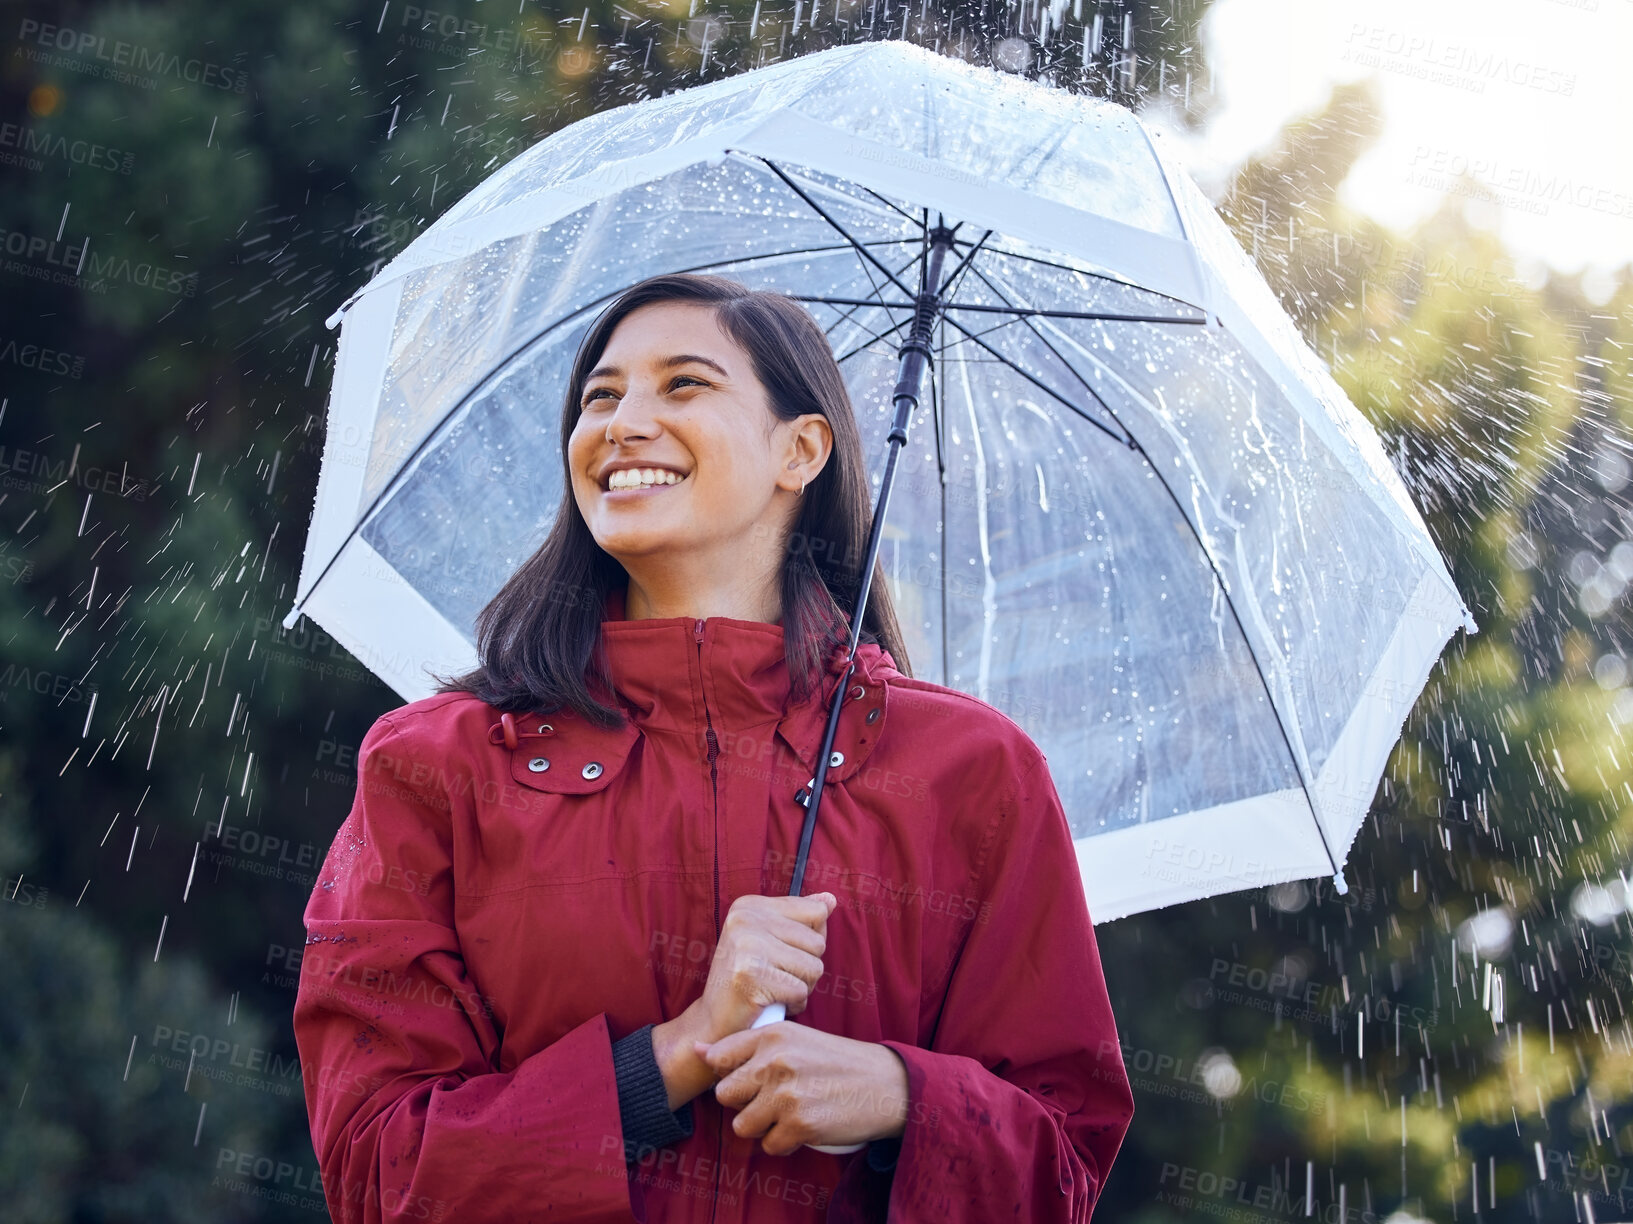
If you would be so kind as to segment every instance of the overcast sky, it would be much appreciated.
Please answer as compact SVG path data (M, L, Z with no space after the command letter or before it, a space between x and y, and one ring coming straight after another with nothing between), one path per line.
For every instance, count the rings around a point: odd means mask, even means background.
M1608 271L1633 259L1633 0L1273 0L1216 0L1202 28L1219 102L1202 141L1178 140L1177 146L1200 185L1216 200L1229 170L1272 140L1287 120L1322 106L1335 82L1372 76L1383 106L1384 126L1379 140L1357 163L1339 196L1344 203L1402 229L1428 213L1465 170L1485 189L1489 202L1471 201L1471 217L1499 233L1521 262L1540 272L1543 262L1567 273L1595 264L1583 287L1608 292Z

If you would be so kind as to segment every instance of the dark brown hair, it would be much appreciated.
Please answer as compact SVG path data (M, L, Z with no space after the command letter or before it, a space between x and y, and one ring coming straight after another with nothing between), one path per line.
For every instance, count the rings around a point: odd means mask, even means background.
M476 618L479 667L455 678L438 677L437 693L466 692L503 711L548 713L567 707L600 726L621 725L623 712L591 695L591 680L613 693L600 640L605 596L629 580L621 564L597 544L576 504L569 467L568 444L581 413L580 399L587 373L598 363L616 325L638 307L664 300L711 304L721 328L747 353L776 420L820 412L831 428L833 445L827 464L804 491L784 547L780 596L792 697L802 701L815 690L833 648L847 639L872 520L873 505L856 421L845 383L824 333L802 304L782 293L753 290L719 275L671 274L649 278L628 288L593 323L579 346L564 395L561 422L563 493L554 524L538 550L522 564ZM876 559L859 643L878 642L905 675L912 675L881 564Z

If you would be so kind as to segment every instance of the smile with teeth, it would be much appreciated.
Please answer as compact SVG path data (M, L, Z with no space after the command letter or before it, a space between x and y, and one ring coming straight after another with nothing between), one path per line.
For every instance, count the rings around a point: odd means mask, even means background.
M666 469L646 468L634 468L615 471L611 474L607 484L607 492L677 484L686 479L684 475Z

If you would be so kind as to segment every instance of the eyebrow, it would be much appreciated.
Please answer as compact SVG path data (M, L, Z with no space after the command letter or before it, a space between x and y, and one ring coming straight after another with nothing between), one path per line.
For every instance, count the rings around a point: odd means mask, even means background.
M709 367L724 377L730 378L728 371L718 363L709 358L693 354L678 354L666 357L657 364L660 369L666 369L688 363L698 363ZM585 382L601 376L616 376L624 373L620 367L602 364L585 376Z

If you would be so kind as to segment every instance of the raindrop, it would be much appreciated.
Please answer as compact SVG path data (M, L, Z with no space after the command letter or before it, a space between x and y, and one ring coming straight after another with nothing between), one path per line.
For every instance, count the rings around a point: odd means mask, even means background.
M1604 926L1616 920L1620 915L1628 910L1628 893L1621 881L1617 880L1606 886L1591 882L1584 882L1573 893L1571 901L1572 912L1580 919L1596 926Z
M1228 1052L1219 1048L1211 1048L1203 1052L1197 1060L1205 1088L1215 1099L1224 1100L1233 1097L1240 1091L1243 1082L1241 1073Z
M1625 659L1617 653L1608 653L1599 657L1593 668L1594 678L1603 689L1612 690L1621 688L1627 683L1627 667Z
M1309 891L1304 881L1292 881L1276 885L1268 889L1268 901L1272 908L1285 913L1295 913L1303 909L1309 901Z
M1537 565L1540 559L1540 553L1534 537L1527 531L1518 531L1510 537L1507 548L1507 558L1510 566L1519 570L1529 569Z
M1582 587L1591 582L1599 570L1599 562L1590 550L1580 550L1572 555L1567 566L1567 574L1575 586Z
M1464 921L1457 927L1457 942L1465 951L1476 951L1481 959L1500 960L1506 956L1511 945L1514 927L1513 916L1506 905L1479 912Z
M1619 451L1603 446L1594 456L1594 477L1607 492L1614 494L1626 486L1633 471L1626 457Z
M1615 546L1610 555L1608 565L1619 580L1625 582L1633 579L1633 541L1623 540Z

